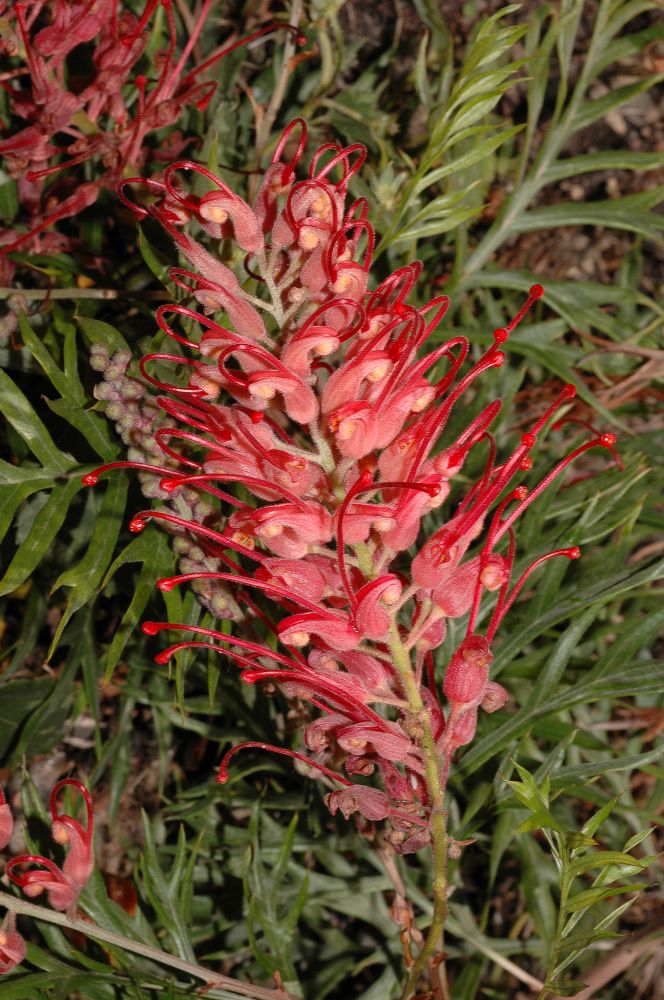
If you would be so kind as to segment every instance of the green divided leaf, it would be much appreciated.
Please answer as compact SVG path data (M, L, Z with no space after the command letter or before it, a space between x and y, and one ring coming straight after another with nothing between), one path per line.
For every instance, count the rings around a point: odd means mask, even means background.
M63 454L54 442L45 425L38 416L25 395L5 372L0 369L0 396L2 400L3 416L23 439L46 471L54 475L62 475L75 464L73 459Z
M55 649L66 626L73 614L90 601L98 589L110 563L124 515L126 496L128 487L127 480L120 475L110 480L95 522L94 529L86 553L77 565L62 572L53 585L53 591L63 586L71 588L65 609L54 635L49 652L49 658Z
M39 565L43 562L64 522L73 499L83 487L80 477L76 476L63 483L56 483L53 487L46 503L36 515L34 521L28 534L17 550L0 583L0 595L10 593L27 580Z
M184 829L180 826L176 863L171 872L170 882L165 876L159 862L153 827L147 815L142 813L142 822L144 841L144 849L142 861L143 885L163 927L167 930L179 957L187 961L194 961L195 958L180 896L183 888L186 865L184 858L186 843ZM187 879L187 883L191 889L191 882Z
M122 350L126 351L130 350L128 343L120 332L113 326L108 323L93 318L78 316L77 321L84 334L91 344L100 343L104 343L111 353Z
M558 204L535 208L521 214L512 224L512 232L519 233L546 230L560 226L606 226L629 231L658 242L664 241L664 221L661 215L652 210L664 202L664 186L659 186L651 190L611 200L576 203L562 202Z

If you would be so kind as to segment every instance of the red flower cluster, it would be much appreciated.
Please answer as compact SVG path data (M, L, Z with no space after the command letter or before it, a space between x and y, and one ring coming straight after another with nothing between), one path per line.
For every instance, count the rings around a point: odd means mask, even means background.
M150 158L167 162L182 151L189 141L178 132L170 131L158 149L151 149L145 140L150 133L175 126L185 106L206 107L217 85L212 81L201 82L201 74L236 47L285 25L272 24L219 50L187 72L185 68L212 8L212 0L204 0L181 53L176 51L176 27L171 0L148 0L140 19L117 0L25 0L6 6L0 1L0 48L16 65L2 76L2 85L10 95L13 114L27 123L0 143L8 174L18 181L20 206L31 214L28 231L6 230L0 238L0 255L30 248L56 252L70 247L67 238L58 232L40 235L55 222L77 215L94 203L102 189L114 187L130 171L144 168ZM159 5L164 9L168 38L167 48L153 56L152 76L136 72L139 62L149 57L150 21ZM73 75L88 63L80 58L79 45L89 45L89 67L84 78ZM91 163L94 168L83 183L72 168ZM78 50L75 68L67 62L74 50Z
M74 913L79 895L90 877L94 866L93 843L94 822L92 802L88 790L76 779L67 778L56 783L50 795L51 836L58 845L67 845L69 849L62 869L49 859L36 855L21 855L13 857L6 863L5 872L8 878L22 889L26 896L34 898L46 891L51 905L56 909ZM25 958L25 944L21 936L16 932L12 915L8 916L0 931L0 974L8 972ZM59 812L57 802L60 791L69 785L82 794L86 809L86 827L73 817ZM0 788L0 850L8 845L13 829L13 817Z
M26 952L26 945L24 939L15 929L15 920L12 915L8 915L0 929L0 974L7 973L24 960Z
M427 352L425 347L449 306L444 295L419 308L408 302L422 265L410 263L368 291L368 275L374 239L364 198L348 202L349 183L365 158L365 147L325 144L314 153L306 178L297 177L306 142L306 125L299 119L286 128L252 207L192 160L176 162L147 190L156 203L131 204L140 218L151 214L170 234L188 264L171 270L172 277L199 305L162 305L156 315L158 326L177 345L178 353L152 353L140 363L145 380L161 392L156 401L171 423L155 437L164 459L156 470L165 505L136 514L129 527L140 532L150 518L162 522L179 537L193 539L207 567L159 581L162 591L189 581L228 591L246 610L232 633L179 623L145 622L144 632L181 631L193 635L157 655L160 664L182 647L212 648L240 665L245 683L277 683L288 697L307 700L318 713L303 735L311 755L249 742L306 761L338 786L326 797L330 811L390 822L389 840L403 854L427 844L432 799L441 792L453 752L473 739L479 708L491 713L505 704L507 691L488 677L495 633L534 568L552 557L577 558L577 547L541 554L512 585L516 522L534 500L583 453L598 446L613 447L613 435L595 436L559 462L531 492L513 480L532 466L530 454L553 414L575 395L568 385L507 457L499 461L490 428L502 406L500 399L487 404L452 441L443 436L453 410L463 408L476 378L505 361L501 347L543 289L535 284L522 310L475 362L465 337L453 336ZM488 451L483 472L425 543L418 544L424 517L444 505L473 448ZM444 713L434 677L432 653L445 639L448 620L466 617L466 635L448 664L443 690L449 708ZM240 250L250 282L244 282L188 232L193 227ZM177 498L193 490L205 499L207 515L199 520L176 513ZM207 178L209 192L197 197L183 189L182 172ZM495 595L483 634L479 632L480 606L487 593ZM158 376L165 362L182 373L172 384ZM378 769L383 789L360 782ZM224 782L234 747L223 759L217 780ZM254 639L257 629L275 633L271 643ZM106 466L85 478L91 486L101 472L130 462ZM242 487L242 499L227 490L230 483ZM266 610L266 598L277 611L276 621Z

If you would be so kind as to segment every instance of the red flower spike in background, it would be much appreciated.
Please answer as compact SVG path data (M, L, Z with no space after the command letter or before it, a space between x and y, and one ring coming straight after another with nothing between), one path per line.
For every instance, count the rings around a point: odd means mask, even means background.
M0 850L4 849L10 841L13 829L13 816L9 805L7 802L2 788L0 786Z
M24 960L26 953L26 945L24 939L15 931L15 914L8 913L0 929L0 975L9 972Z
M94 817L91 797L87 789L76 779L67 778L60 781L53 788L50 798L50 808L52 820L51 834L54 841L69 848L63 868L64 873L79 891L86 885L94 867L93 841L94 829ZM86 826L84 827L73 817L58 812L57 801L60 791L69 785L79 791L84 800L86 809Z
M544 292L536 284L513 320L495 332L493 344L473 361L467 339L459 335L426 349L449 304L444 295L419 308L407 302L422 265L406 265L367 292L374 239L364 199L348 204L348 184L367 154L363 147L326 144L314 154L309 171L302 170L307 128L301 119L287 126L252 207L194 161L180 160L167 168L161 190L152 184L153 205L134 208L139 218L150 215L171 235L185 262L171 277L194 298L189 305L160 307L156 322L181 353L162 351L143 358L140 370L160 395L138 397L137 382L124 376L128 358L95 357L92 364L107 375L97 395L123 407L112 413L131 448L128 462L110 464L85 477L90 485L104 472L134 465L158 508L135 515L129 527L140 532L152 518L173 535L180 573L158 582L163 591L189 583L212 613L234 621L233 633L179 623L144 623L148 635L171 629L191 634L154 657L161 664L185 647L213 650L238 665L245 684L278 683L286 696L308 701L317 713L303 731L309 754L247 741L227 751L217 779L225 782L229 760L240 749L265 749L309 763L321 781L340 783L325 798L331 812L389 824L385 837L401 854L418 850L437 837L433 855L443 858L438 817L453 753L474 737L479 711L493 712L504 706L509 693L489 677L495 633L532 573L551 557L578 558L576 546L539 554L512 585L519 518L548 486L591 448L613 449L613 434L597 435L562 459L530 492L521 481L548 423L575 395L567 385L506 457L499 459L491 429L503 403L493 400L454 437L445 433L448 420L477 380L503 364L510 334ZM234 244L252 281L251 290L192 235L198 229ZM440 701L432 654L445 640L448 620L466 618L465 635L448 663ZM460 475L473 448L483 454L484 470L458 500ZM175 174L195 173L211 190L195 196L172 182ZM178 364L182 376L174 385L155 377L152 362ZM418 544L424 516L437 509L440 528ZM288 140L298 139L292 156L284 156ZM233 482L243 487L242 499L233 497ZM268 599L274 608L269 617L261 606ZM455 506L444 509L454 486ZM384 788L366 783L373 774ZM185 320L186 337L174 324Z
M79 895L90 877L94 866L93 847L93 835L94 825L92 803L88 790L78 780L69 778L59 781L53 788L50 799L50 809L52 821L51 831L54 842L68 847L68 852L62 869L49 859L38 855L20 855L12 858L6 863L5 872L8 878L22 889L26 896L34 898L46 892L51 905L56 909L74 913ZM86 826L67 814L59 814L57 804L58 796L62 789L69 786L79 791L84 800L86 808Z
M307 41L292 25L276 21L221 48L186 74L185 68L213 9L212 0L204 0L179 55L176 50L177 32L171 0L147 0L140 20L118 0L29 0L13 4L0 17L0 49L11 68L3 85L10 98L12 114L26 124L0 141L0 150L8 175L17 181L20 205L29 213L25 231L7 229L0 237L0 258L14 251L58 252L72 247L74 241L58 231L45 232L58 221L78 215L95 202L103 188L112 188L131 172L181 153L192 141L176 131L151 148L148 140L153 132L175 125L187 105L204 111L218 85L213 80L203 81L201 77L225 55L265 35L285 29L301 46ZM135 74L138 62L150 58L151 22L160 6L165 12L168 41L165 51L156 54L147 76ZM75 48L87 45L86 59L77 52L75 67L66 62ZM3 285L11 281L11 265L0 259L0 268L4 267ZM78 79L75 89L67 90L68 74ZM86 166L86 182L81 184L81 168Z
M79 891L57 865L45 857L37 855L19 855L10 859L5 866L5 873L8 878L22 889L25 895L32 899L46 892L50 904L56 909L74 913ZM34 866L28 869L24 866ZM20 872L13 870L20 868Z

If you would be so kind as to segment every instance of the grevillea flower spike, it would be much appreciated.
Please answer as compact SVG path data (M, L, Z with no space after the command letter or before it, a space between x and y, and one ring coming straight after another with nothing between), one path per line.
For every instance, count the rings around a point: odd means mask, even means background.
M219 60L240 47L276 31L289 32L301 46L306 40L293 25L272 21L248 36L226 44L187 72L186 67L213 11L213 0L203 0L188 24L187 40L178 54L176 23L171 0L147 0L139 17L118 0L21 0L11 5L0 4L0 51L8 60L9 69L2 77L13 115L27 123L0 141L0 154L10 175L17 180L21 207L29 213L29 225L25 231L7 229L0 237L0 264L10 276L10 268L2 258L15 250L40 249L55 252L70 247L71 241L62 233L45 231L61 220L80 214L95 202L103 188L112 188L131 172L145 168L150 158L163 162L180 153L192 141L176 131L151 150L150 135L158 130L175 126L187 105L204 112L216 89L216 81L202 78ZM151 22L161 7L168 39L165 50L156 53L152 67L140 66L147 74L135 72L138 64L151 56ZM87 46L86 58L77 57L77 87L67 90L68 56L80 46ZM85 183L80 183L81 167L86 166ZM211 205L212 217L224 209Z
M3 850L8 844L12 834L13 828L13 816L9 805L6 800L2 787L0 787L0 850Z
M9 972L24 960L26 953L26 943L22 937L15 929L15 914L8 913L0 929L0 974L4 974Z
M78 780L69 778L59 781L53 788L50 799L50 809L52 822L51 831L55 843L68 846L68 852L62 869L49 859L38 855L21 855L13 857L7 862L5 870L7 877L22 889L32 899L46 892L50 903L56 909L74 912L79 895L90 877L94 864L93 847L94 818L91 798L87 789ZM57 802L60 791L69 785L79 792L84 800L86 811L86 826L67 814L59 814Z
M348 185L367 154L362 146L323 145L303 171L306 125L298 119L286 128L252 206L194 161L178 161L165 171L163 187L148 186L153 203L135 208L139 219L149 214L170 234L184 261L171 276L190 296L189 304L160 308L157 326L174 345L143 358L140 371L159 394L151 399L154 432L123 462L103 467L85 477L90 486L106 471L134 465L157 506L134 516L130 528L140 532L151 519L173 534L181 573L158 582L161 590L192 584L207 608L234 621L232 632L177 623L145 622L146 634L176 630L186 636L157 655L159 664L186 646L214 651L237 665L246 684L277 683L286 696L310 702L316 713L303 732L312 772L331 789L326 799L331 812L386 824L385 838L402 854L433 844L435 910L430 935L410 974L411 993L426 959L433 951L444 911L445 845L444 791L453 753L473 739L479 711L494 712L506 703L508 692L489 677L495 633L534 570L549 558L578 558L576 546L540 553L513 583L517 524L531 503L574 462L594 447L613 449L614 435L598 433L564 458L530 491L520 480L532 466L531 454L553 417L569 404L576 390L567 385L509 454L499 460L491 428L503 405L496 399L470 418L456 437L445 432L451 416L463 408L476 381L502 365L509 335L544 293L536 283L512 322L495 331L491 347L474 360L466 337L455 335L426 349L449 304L443 295L418 308L408 301L422 267L418 262L401 267L369 292L369 271L374 240L365 199L349 202ZM448 620L466 619L465 635L447 664L441 693L432 656L445 639ZM233 272L194 237L197 230L235 246L247 275ZM217 779L226 782L229 761L239 749L262 749L302 759L300 751L249 742L228 750ZM472 450L486 454L482 474L462 492L462 473ZM107 376L103 395L120 400L126 383ZM181 178L188 173L210 186L208 193L190 193ZM423 519L436 509L440 528L422 540ZM156 373L176 364L180 375L170 383ZM95 366L109 373L117 362L107 358ZM126 181L122 200L133 206ZM375 774L382 788L365 781Z

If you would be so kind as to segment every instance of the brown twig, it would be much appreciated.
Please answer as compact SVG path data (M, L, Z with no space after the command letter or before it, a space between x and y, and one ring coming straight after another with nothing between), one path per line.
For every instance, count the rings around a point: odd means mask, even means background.
M664 364L664 350L660 349L643 347L626 342L620 343L616 343L583 331L576 331L583 339L588 340L602 348L603 351L617 353L621 353L648 358L653 358L661 360Z
M76 931L86 936L115 946L128 953L140 955L153 961L203 981L207 987L207 996L211 998L232 993L254 1000L292 1000L284 991L257 986L219 974L197 964L180 959L161 950L102 928L90 921L76 918L30 903L4 892L0 892L0 905L13 913L27 916Z

